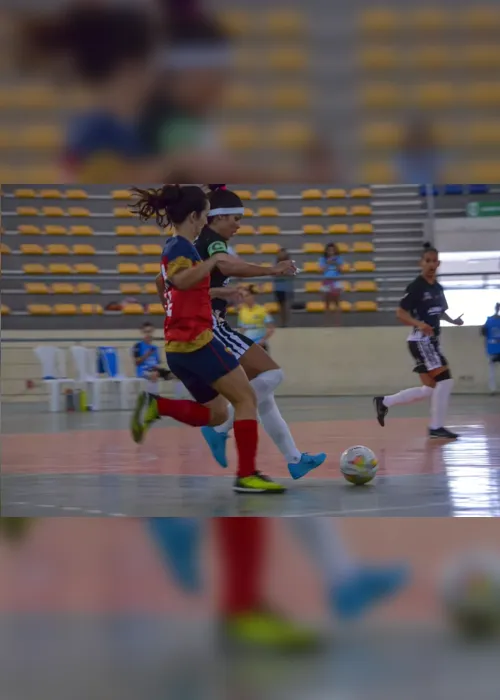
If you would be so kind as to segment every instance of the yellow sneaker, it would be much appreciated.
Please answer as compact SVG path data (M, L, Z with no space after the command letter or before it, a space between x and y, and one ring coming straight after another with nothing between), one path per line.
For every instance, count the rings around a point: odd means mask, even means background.
M281 494L286 492L286 488L283 486L273 481L268 477L258 472L256 472L250 476L244 477L237 477L234 484L233 489L236 493L275 494Z
M251 612L235 615L227 619L224 624L224 632L228 641L247 646L253 646L285 651L305 651L316 649L323 640L318 632L302 626L276 614L264 611L251 611Z
M145 435L153 423L160 418L156 399L143 391L138 397L131 421L130 428L133 440L137 443L143 442ZM144 411L144 417L142 415Z

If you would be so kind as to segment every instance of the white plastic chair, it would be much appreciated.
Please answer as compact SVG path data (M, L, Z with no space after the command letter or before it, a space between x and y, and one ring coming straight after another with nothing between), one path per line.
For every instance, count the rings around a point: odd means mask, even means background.
M50 389L49 408L50 412L58 412L62 410L61 399L61 388L74 386L75 380L66 376L66 361L65 352L58 347L45 345L35 347L34 352L40 362L42 374L42 380Z

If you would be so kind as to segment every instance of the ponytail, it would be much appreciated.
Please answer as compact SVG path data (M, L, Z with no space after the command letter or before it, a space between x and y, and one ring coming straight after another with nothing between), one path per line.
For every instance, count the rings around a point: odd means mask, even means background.
M201 188L193 185L166 185L158 189L152 188L148 189L132 188L132 192L137 196L136 200L129 208L143 221L147 221L154 217L157 224L163 228L173 225L180 225L192 213L201 214L205 209L207 202L207 198Z

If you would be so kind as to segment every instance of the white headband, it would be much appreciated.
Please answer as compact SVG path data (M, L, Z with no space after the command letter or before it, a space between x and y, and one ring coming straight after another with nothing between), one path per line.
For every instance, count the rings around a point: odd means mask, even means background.
M245 211L243 207L239 207L229 208L220 207L209 211L208 216L227 215L244 215Z

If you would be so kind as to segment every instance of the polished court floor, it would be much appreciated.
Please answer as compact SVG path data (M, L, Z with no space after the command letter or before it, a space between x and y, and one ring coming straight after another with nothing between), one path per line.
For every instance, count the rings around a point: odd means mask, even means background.
M426 440L427 404L392 409L385 429L378 427L369 398L351 397L342 398L312 397L279 400L300 449L307 452L325 451L329 457L322 467L302 480L292 482L283 459L263 432L259 448L259 469L290 487L284 496L236 495L231 490L236 460L232 439L229 446L230 466L224 471L214 463L199 431L164 420L153 427L144 445L137 447L128 434L129 415L123 411L80 414L47 414L46 406L6 405L2 412L2 514L14 516L223 516L249 515L281 517L327 515L343 517L404 516L497 517L500 513L500 400L499 396L453 396L448 426L460 433L462 438L453 444ZM359 488L347 484L339 474L339 456L344 449L355 444L368 445L377 453L380 463L378 476L371 485Z

